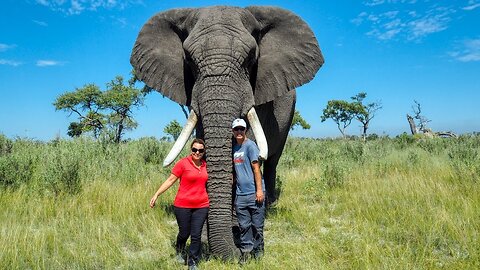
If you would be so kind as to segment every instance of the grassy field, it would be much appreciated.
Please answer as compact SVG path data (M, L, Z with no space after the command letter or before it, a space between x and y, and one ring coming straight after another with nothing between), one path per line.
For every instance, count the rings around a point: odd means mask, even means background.
M266 256L260 261L253 261L241 267L236 262L224 262L212 259L201 263L200 269L480 269L480 136L463 136L457 139L430 139L414 138L405 135L394 138L381 138L364 143L360 141L289 139L278 169L279 202L268 211L265 234ZM161 163L171 144L147 138L116 145L98 142L87 139L59 140L43 143L25 139L10 140L0 135L0 269L183 269L173 261L173 246L177 229L174 216L170 209L176 189L172 189L159 199L159 207L154 209L147 207L150 197L169 173L170 168L162 168Z

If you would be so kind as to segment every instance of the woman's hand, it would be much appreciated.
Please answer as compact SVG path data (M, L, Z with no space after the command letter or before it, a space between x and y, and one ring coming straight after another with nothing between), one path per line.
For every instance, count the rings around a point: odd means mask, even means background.
M177 181L178 177L173 174L170 174L170 175L167 179L159 188L153 197L151 198L150 203L150 207L153 208L158 197L159 196L168 189Z
M156 201L158 197L158 195L156 194L151 198L150 202L150 206L152 209L155 205Z

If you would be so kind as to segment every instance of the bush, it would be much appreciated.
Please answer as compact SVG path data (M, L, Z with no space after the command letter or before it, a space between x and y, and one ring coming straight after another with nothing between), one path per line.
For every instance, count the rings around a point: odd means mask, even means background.
M401 134L396 136L394 140L395 144L400 148L398 149L403 149L412 144L416 142L415 137L404 132L404 133Z
M21 184L29 182L31 180L34 170L34 162L30 157L26 155L21 155L11 154L4 156L0 156L0 186L7 188L18 188Z
M59 148L51 148L45 159L45 165L41 174L41 180L40 185L44 187L45 191L53 193L56 197L62 193L75 194L81 192L81 181L79 175L79 161L67 147L64 146Z
M331 189L343 187L347 180L348 170L348 168L343 164L337 160L327 165L326 165L325 169L323 173L323 178L325 179L327 187Z
M166 150L164 146L165 144L160 142L154 138L152 137L145 137L147 138L142 138L138 141L138 145L139 153L145 163L157 164L161 164L165 156L166 152Z
M480 180L480 156L476 148L467 147L452 147L448 154L452 168L456 175L459 179L470 180L477 182Z
M7 138L7 137L2 134L0 134L0 156L2 156L8 154L12 152L13 145L12 141Z

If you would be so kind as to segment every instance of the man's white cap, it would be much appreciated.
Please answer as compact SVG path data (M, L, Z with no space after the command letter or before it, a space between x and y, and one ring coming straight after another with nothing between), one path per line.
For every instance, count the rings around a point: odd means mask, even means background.
M247 126L246 122L242 119L238 119L240 118L236 119L232 122L232 129L239 126L246 128Z

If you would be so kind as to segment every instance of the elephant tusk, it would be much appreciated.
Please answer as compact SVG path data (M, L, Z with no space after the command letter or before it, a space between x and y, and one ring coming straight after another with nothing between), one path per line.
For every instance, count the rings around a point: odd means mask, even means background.
M259 158L263 160L266 160L268 156L268 145L263 129L261 125L258 117L254 108L255 107L252 107L247 114L247 117L251 126L253 132L255 136L255 138L259 148Z
M165 159L163 163L164 168L165 167L171 164L179 154L185 145L195 126L197 122L197 116L193 110L191 110L190 114L184 127L180 134L169 153Z

